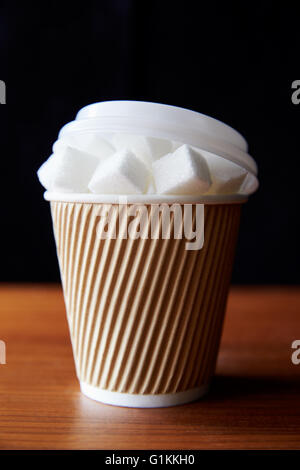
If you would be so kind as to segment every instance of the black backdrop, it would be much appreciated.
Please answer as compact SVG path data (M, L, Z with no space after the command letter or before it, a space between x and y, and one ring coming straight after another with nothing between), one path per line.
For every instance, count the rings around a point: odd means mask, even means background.
M7 83L7 104L0 106L1 142L1 203L2 213L1 236L1 281L58 281L59 277L48 204L42 198L43 191L34 173L50 153L52 144L63 124L71 120L82 106L97 101L113 99L149 100L191 108L222 120L240 131L246 138L259 167L260 189L244 207L233 278L234 283L299 283L298 191L299 185L299 129L300 107L291 102L292 82L300 78L299 55L300 30L298 15L287 5L271 1L249 2L109 0L103 1L71 3L63 10L63 2L0 2L0 79Z

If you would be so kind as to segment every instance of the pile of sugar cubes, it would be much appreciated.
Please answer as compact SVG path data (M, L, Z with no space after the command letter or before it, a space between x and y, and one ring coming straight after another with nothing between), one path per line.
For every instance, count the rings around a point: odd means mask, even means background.
M117 133L105 139L101 134L93 133L84 133L63 136L53 145L53 153L38 171L38 176L41 183L48 191L56 192L108 194L129 195L134 194L189 195L216 194L234 194L240 191L247 176L247 171L236 164L223 158L187 145L157 138Z

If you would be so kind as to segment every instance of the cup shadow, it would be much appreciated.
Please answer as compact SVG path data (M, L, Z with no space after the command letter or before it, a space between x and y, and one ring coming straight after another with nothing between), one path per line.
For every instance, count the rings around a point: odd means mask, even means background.
M212 381L210 390L205 400L208 401L249 398L259 397L263 398L280 396L281 399L287 399L295 394L299 395L300 389L300 376L291 378L290 377L280 379L272 377L250 376L238 376L216 375Z

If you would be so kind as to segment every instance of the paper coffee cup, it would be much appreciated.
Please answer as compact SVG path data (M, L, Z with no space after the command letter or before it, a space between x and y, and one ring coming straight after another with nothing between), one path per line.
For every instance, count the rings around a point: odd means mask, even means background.
M108 141L118 133L167 140L173 146L185 144L197 150L217 157L227 164L226 176L219 167L219 182L234 179L233 166L241 167L244 179L234 191L232 184L226 191L234 194L220 194L222 185L212 183L210 194L193 196L146 194L128 196L126 202L118 203L118 195L86 193L46 193L45 198L50 201L62 281L77 374L82 392L91 398L109 404L137 407L151 407L170 406L195 400L207 392L215 368L228 292L238 231L241 205L258 186L256 162L249 154L246 140L236 131L222 122L190 110L156 103L125 101L110 101L90 105L80 110L75 119L60 130L58 144L76 136L94 135ZM193 208L193 218L189 228L194 230L200 203L204 217L204 244L198 249L187 250L186 237L142 237L138 238L110 236L103 240L103 225L99 224L99 213L112 211L121 234L130 233L131 221L120 216L125 212L135 208L135 204L143 204L148 217L154 206L163 203L168 206L175 203L184 211L186 203ZM164 219L160 218L156 226L157 234L164 233ZM216 170L210 167L212 179L217 183ZM169 222L171 229L176 226L175 215ZM185 225L184 215L179 225Z
M98 401L121 406L146 407L170 406L195 400L207 392L215 367L221 334L239 224L241 203L204 204L204 244L201 250L186 250L186 239L100 239L97 233L99 210L109 210L113 203L69 202L51 200L51 208L58 256L77 375L84 394ZM114 204L116 213L130 208ZM151 210L151 204L146 204L147 210ZM122 230L128 230L128 224Z

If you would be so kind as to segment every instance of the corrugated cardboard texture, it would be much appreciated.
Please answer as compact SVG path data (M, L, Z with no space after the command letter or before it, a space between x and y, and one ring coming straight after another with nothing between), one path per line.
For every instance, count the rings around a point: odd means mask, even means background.
M205 239L203 249L196 251L185 250L186 239L153 240L149 239L120 239L102 240L97 235L97 226L100 218L95 216L101 205L108 209L112 205L81 203L52 202L51 207L58 255L77 374L81 381L111 391L145 394L174 393L208 384L214 372L231 274L240 215L240 205L205 205ZM122 226L119 231L127 230L127 226Z

